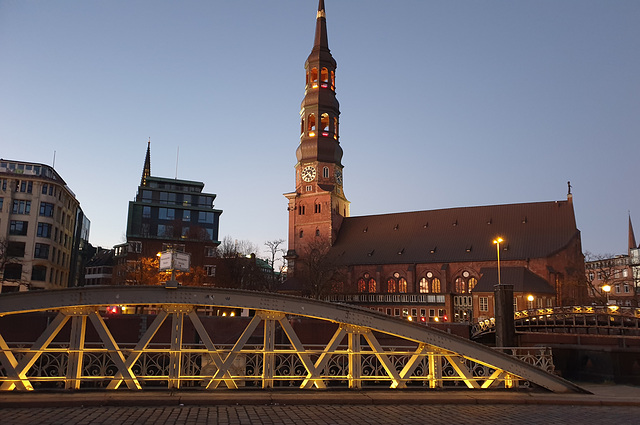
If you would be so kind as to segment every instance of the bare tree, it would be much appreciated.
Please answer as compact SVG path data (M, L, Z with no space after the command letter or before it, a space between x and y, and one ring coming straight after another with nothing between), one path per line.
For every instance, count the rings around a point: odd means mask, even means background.
M265 241L264 245L267 246L270 257L270 263L267 259L271 268L270 275L267 280L267 285L266 289L271 292L275 290L278 282L278 278L279 274L276 275L275 265L276 257L279 255L284 256L285 250L279 248L281 244L286 241L283 239L278 239L274 240ZM282 272L282 268L280 268L279 272Z
M299 276L303 282L303 289L306 294L315 299L319 299L329 294L333 285L344 280L344 268L337 263L336 259L332 256L330 251L331 245L329 240L318 237L306 245L302 250L301 258L299 261L301 268Z
M226 236L218 247L217 252L224 270L220 270L219 277L217 281L220 286L244 289L259 290L264 290L266 283L266 277L258 265L255 254L258 247L249 241L243 240L236 240L229 236Z
M606 304L609 295L603 288L609 285L609 291L613 290L617 285L629 283L630 277L625 277L622 271L627 267L627 257L623 256L615 256L611 254L594 254L589 252L585 252L586 264L586 280L591 292L602 304ZM631 284L632 288L635 285Z

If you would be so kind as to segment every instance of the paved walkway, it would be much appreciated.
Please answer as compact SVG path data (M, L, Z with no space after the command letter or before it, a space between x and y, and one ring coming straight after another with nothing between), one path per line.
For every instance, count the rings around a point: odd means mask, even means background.
M423 424L431 423L534 424L583 424L637 423L640 416L640 387L612 385L582 385L593 394L558 394L528 391L418 391L265 391L161 392L82 392L0 393L0 421L2 425L25 424L58 424L62 425L91 424L298 424L396 424L400 423Z

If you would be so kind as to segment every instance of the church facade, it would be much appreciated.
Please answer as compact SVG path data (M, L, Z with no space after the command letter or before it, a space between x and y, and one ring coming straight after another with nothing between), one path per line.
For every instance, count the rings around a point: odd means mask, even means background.
M585 301L584 264L579 231L576 225L570 188L567 200L459 208L352 217L344 191L342 152L339 135L339 105L335 93L335 74L337 65L329 50L324 0L320 0L317 14L314 46L305 64L306 78L305 95L302 103L300 141L296 151L295 192L287 193L289 218L289 245L286 257L289 268L288 291L306 293L302 269L309 256L317 255L308 247L324 243L330 247L326 256L342 270L323 297L332 301L352 303L411 320L426 322L448 321L471 322L493 316L493 290L498 281L498 254L504 283L514 285L514 309L578 304ZM492 243L498 236L504 240L500 245Z

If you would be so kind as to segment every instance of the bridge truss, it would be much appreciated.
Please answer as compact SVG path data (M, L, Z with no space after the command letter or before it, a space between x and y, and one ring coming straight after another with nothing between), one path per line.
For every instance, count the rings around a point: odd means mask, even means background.
M529 352L521 353L521 359L429 327L361 308L275 294L208 288L177 288L123 286L84 288L0 295L0 326L2 319L37 312L52 312L51 320L34 342L8 341L0 333L0 390L28 391L52 386L73 389L96 387L111 390L122 388L137 390L162 387L174 389L194 387L212 390L218 388L296 386L302 389L336 387L386 386L390 388L465 386L470 389L511 388L523 383L532 383L555 392L583 391L580 388L534 364L541 357ZM154 306L158 314L149 317L150 324L139 331L141 337L134 343L120 339L119 333L111 329L105 316L106 307L115 305L134 307ZM248 309L252 317L228 319L241 326L232 341L220 340L221 325L207 326L198 311L214 307ZM320 332L309 341L309 330L330 329L327 340L321 341ZM306 329L302 339L300 330L301 319ZM392 346L381 344L391 339L395 342ZM187 336L184 330L188 328L193 331Z
M640 308L632 307L625 307L614 305L606 305L602 306L572 306L541 308L519 311L514 313L515 327L517 331L526 332L575 333L601 335L613 335L640 336ZM490 318L475 324L472 329L472 338L477 338L483 335L495 332L495 318Z

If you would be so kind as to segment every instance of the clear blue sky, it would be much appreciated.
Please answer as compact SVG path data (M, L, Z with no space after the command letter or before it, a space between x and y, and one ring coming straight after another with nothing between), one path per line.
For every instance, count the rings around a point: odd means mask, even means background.
M640 236L639 158L640 126L640 0L434 1L326 0L330 48L337 61L337 95L341 105L341 143L344 150L345 190L355 215L467 206L566 199L568 179L572 181L577 224L582 233L583 250L598 253L626 253L628 210ZM312 47L317 0L153 1L38 1L0 0L0 158L51 164L56 150L55 167L75 193L91 222L91 243L109 247L124 240L128 202L135 197L149 136L152 148L152 175L171 178L176 176L176 155L179 146L178 178L206 182L205 190L217 194L216 207L222 209L220 234L262 245L265 240L287 237L287 203L282 194L294 189L295 150L299 140L299 107L304 91L304 62Z

